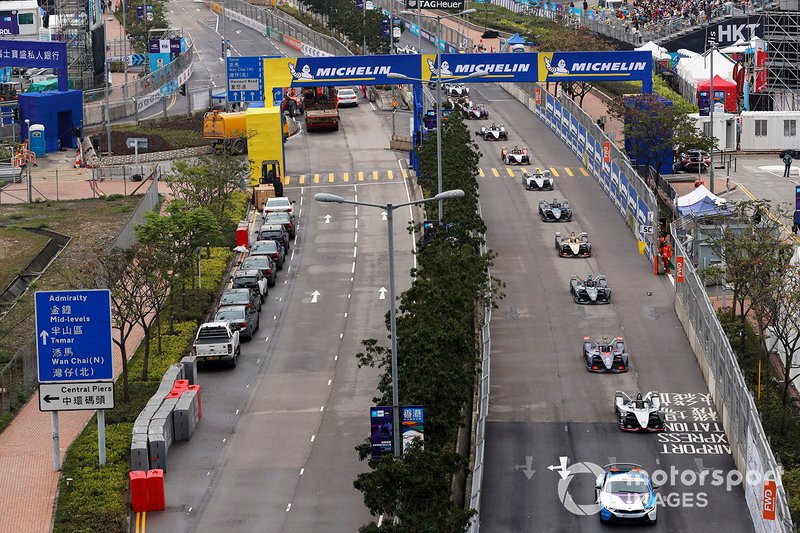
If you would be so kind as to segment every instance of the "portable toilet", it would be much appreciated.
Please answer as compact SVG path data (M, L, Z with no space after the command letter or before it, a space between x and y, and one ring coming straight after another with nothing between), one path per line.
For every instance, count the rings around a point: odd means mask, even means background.
M29 149L38 157L43 157L46 151L45 146L45 126L41 124L32 124L29 128Z

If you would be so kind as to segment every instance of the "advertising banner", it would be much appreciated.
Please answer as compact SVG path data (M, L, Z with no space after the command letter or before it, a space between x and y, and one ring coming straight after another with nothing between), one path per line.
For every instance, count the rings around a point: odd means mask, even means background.
M536 67L536 53L483 53L479 54L441 54L441 68L436 64L436 54L422 54L422 80L436 80L440 74L442 79L466 76L479 71L488 73L478 78L472 78L470 82L496 82L500 81L511 82L535 82L537 76Z
M676 256L675 269L676 276L675 277L676 283L681 283L685 282L685 260L684 256ZM773 520L774 518L774 509L773 511ZM766 492L766 485L765 490ZM766 512L766 506L765 509Z
M572 149L574 153L578 153L577 147L578 127L578 122L577 118L573 115L571 117L569 137L569 144Z
M619 169L617 165L612 162L611 165L611 172L610 187L609 194L613 202L619 211L620 206L619 199Z
M618 205L620 212L621 216L625 217L627 203L627 194L628 196L629 185L627 177L624 173L620 172L619 176L620 178L620 183L618 191Z
M87 0L88 28L90 31L95 29L104 24L101 0Z
M626 219L628 214L635 219L637 210L638 200L638 194L635 189L632 181L628 181L628 201L626 213Z
M538 81L542 82L547 81L555 82L564 81L593 81L601 79L605 81L643 81L643 92L652 92L652 54L648 51L618 51L616 52L538 52Z
M420 61L419 55L401 54L402 55L330 57L273 58L264 60L264 71L268 79L270 87L360 85L395 84L403 82L388 77L389 73L401 74L414 78L419 78ZM303 45L298 42L299 50ZM283 36L286 43L287 36Z
M405 0L406 9L426 9L447 10L464 11L465 0Z
M568 137L570 120L571 114L567 109L562 107L562 116L560 130L560 134L562 141L566 142Z
M554 109L553 120L551 125L551 129L556 133L560 130L561 126L562 107L560 102L556 99L554 102Z
M401 430L403 451L417 439L424 441L424 407L415 405L413 406L404 406L401 411Z
M593 163L594 157L594 137L587 132L586 137L586 147L583 159L583 163L590 175L594 175Z
M18 19L16 13L9 11L0 11L0 36L6 36L19 35L19 30Z
M638 198L636 215L637 217L637 226L635 234L638 241L647 241L648 237L644 233L644 228L648 225L647 221L649 217L649 209L644 199L640 195Z
M600 140L595 140L594 152L593 167L594 175L598 182L602 184L602 144Z
M606 192L606 193L610 195L611 185L611 166L610 162L606 162L605 159L602 163L602 176L603 186Z
M391 455L393 452L393 447L392 406L379 406L370 408L370 424L371 430L370 434L371 450L371 455L373 459L377 459L385 455Z
M545 116L547 125L551 126L554 119L554 110L555 98L550 94L546 94L546 105Z
M585 151L586 137L586 130L583 125L579 124L578 128L578 132L576 152L581 159Z
M68 78L66 42L50 41L38 41L2 40L0 44L0 67L15 67L56 69L58 75L59 91L68 91Z

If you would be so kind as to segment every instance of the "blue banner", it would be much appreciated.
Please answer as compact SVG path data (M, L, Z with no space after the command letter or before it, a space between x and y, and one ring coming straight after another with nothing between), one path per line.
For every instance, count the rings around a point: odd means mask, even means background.
M598 183L602 183L602 141L598 140L595 140L593 169L596 179Z
M573 115L571 115L570 127L569 136L569 144L572 149L574 153L578 154L578 145L577 141L578 131L578 122L577 118Z
M68 91L68 78L66 42L52 41L37 41L3 40L0 44L0 67L14 67L56 69L58 77L58 91Z
M610 189L609 194L613 202L619 211L620 210L619 195L619 169L615 162L611 162L611 178Z
M637 208L638 202L638 195L634 188L633 184L629 179L628 186L628 196L627 211L626 215L630 214L629 215L635 219L636 215Z
M625 217L627 206L628 193L629 187L629 183L626 175L622 172L620 172L620 184L618 192L618 205L620 212L621 216Z
M649 210L643 198L639 197L638 199L637 212L637 227L635 233L637 240L642 241L647 241L647 236L643 232L648 220Z
M562 108L561 104L558 100L554 100L554 109L553 118L551 126L552 131L556 132L556 133L560 130L561 126L561 122Z
M377 459L385 455L391 455L393 452L393 414L391 406L370 407L370 425L371 429L370 433L371 451L372 459Z
M603 187L606 193L610 195L611 170L610 163L603 159L601 162L601 170L602 181Z
M331 56L324 57L276 58L264 59L264 72L267 80L264 89L275 87L368 85L385 84L403 84L402 80L390 78L388 74L399 74L413 78L420 78L420 57L416 54L400 54L398 55L368 56L349 56L345 57Z
M550 93L546 94L545 113L546 122L548 126L551 126L554 119L554 111L555 99Z
M566 142L568 137L570 120L571 114L566 108L562 107L562 116L560 128L560 134L562 141Z
M597 80L610 81L643 81L643 92L652 93L652 83L653 65L652 54L648 51L629 51L601 52L538 52L538 81L542 82L547 81L555 82L564 81L593 81Z
M577 147L576 152L579 158L583 160L583 154L585 153L586 137L586 130L584 126L579 124L578 128L578 132Z
M441 54L441 68L438 68L435 54L422 54L422 80L436 79L439 74L444 78L463 77L481 71L487 74L470 81L493 82L503 81L512 82L535 82L537 77L536 58L536 53L480 53L476 54Z
M594 156L594 144L595 142L593 136L587 132L586 139L586 148L583 159L584 165L589 173L594 176L593 164Z

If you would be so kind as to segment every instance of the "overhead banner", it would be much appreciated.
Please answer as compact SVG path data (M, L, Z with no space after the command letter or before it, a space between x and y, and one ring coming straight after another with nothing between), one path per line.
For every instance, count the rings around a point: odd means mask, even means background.
M613 52L538 52L538 82L586 81L643 81L643 92L652 92L652 77L653 69L652 54L647 51L617 51Z
M452 10L463 11L465 8L465 0L405 0L406 9L429 9Z
M4 40L0 42L0 67L14 67L56 69L58 76L58 91L68 91L68 76L66 42L52 41L38 41Z
M489 53L487 54L442 54L440 66L436 60L436 54L422 54L422 79L427 81L440 79L445 80L464 77L477 72L486 72L486 75L470 79L469 82L496 82L500 81L511 82L536 82L536 53Z
M264 71L269 81L266 85L274 87L305 86L330 86L396 84L404 82L387 77L389 73L401 74L414 78L420 78L419 55L402 54L400 55L363 56L338 56L264 59Z

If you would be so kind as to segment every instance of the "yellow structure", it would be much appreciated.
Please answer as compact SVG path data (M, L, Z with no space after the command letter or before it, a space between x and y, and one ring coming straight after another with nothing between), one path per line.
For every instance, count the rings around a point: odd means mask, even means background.
M285 167L282 120L280 107L249 108L246 112L247 129L249 134L248 143L248 150L250 162L250 184L254 187L262 183L262 169L265 163L271 171L275 171L283 183Z

